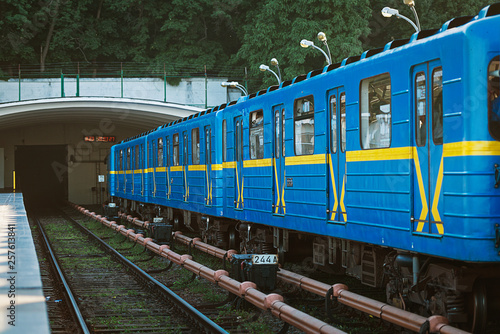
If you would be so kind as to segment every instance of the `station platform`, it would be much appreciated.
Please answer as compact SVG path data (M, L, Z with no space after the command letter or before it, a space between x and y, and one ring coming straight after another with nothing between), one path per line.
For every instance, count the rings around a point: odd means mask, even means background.
M37 257L21 193L0 193L0 333L50 333L50 328Z

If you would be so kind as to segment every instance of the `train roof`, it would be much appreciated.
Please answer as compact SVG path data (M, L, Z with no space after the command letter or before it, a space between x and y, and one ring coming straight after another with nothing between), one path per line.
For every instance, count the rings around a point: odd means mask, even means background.
M486 6L475 16L463 16L451 19L444 23L441 28L424 30L414 33L410 38L393 40L389 42L383 47L366 50L361 55L351 56L347 57L340 62L329 65L298 76L290 80L284 81L278 85L274 85L233 101L210 108L184 118L176 120L140 134L126 139L119 143L124 143L145 136L157 130L161 129L192 119L218 111L241 102L247 101L256 97L261 96L269 92L275 91L309 79L318 75L332 71L353 63L363 60L386 51L396 49L412 43L444 32L484 18L494 16L500 14L500 2Z

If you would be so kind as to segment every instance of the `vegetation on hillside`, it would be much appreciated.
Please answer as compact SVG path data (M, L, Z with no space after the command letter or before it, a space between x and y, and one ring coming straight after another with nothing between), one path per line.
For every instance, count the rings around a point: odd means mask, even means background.
M3 41L0 45L0 65L6 74L15 76L18 64L29 64L42 74L50 63L79 63L84 66L112 63L144 63L157 72L201 74L217 75L229 68L240 68L238 76L243 77L245 67L252 91L275 83L275 78L269 73L259 73L259 64L270 64L270 58L277 57L285 80L325 65L325 58L316 50L300 48L300 39L307 39L322 47L316 36L320 30L326 33L334 63L348 56L361 54L363 50L382 46L392 39L408 38L415 30L402 19L381 17L380 10L386 6L398 9L400 13L413 20L414 16L409 7L399 0L205 0L172 0L168 1L120 0L109 1L101 0L0 0L0 34ZM451 1L447 0L416 0L415 5L420 18L422 29L437 28L453 17L477 14L480 9L493 2L482 0Z

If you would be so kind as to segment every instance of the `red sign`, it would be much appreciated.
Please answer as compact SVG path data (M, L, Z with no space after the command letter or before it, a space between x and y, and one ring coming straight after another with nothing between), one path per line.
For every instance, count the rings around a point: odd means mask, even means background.
M114 136L84 136L84 141L89 142L115 142L116 137Z

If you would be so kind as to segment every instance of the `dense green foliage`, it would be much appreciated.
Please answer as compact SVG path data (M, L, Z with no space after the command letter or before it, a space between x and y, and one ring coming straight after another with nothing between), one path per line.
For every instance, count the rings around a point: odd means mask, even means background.
M380 10L386 6L398 9L400 13L413 20L413 12L400 0L209 0L172 0L168 1L150 0L78 0L0 0L0 34L3 42L0 46L0 65L36 64L42 73L47 63L78 62L85 64L112 62L142 62L170 73L187 69L192 74L204 73L205 65L209 74L219 74L224 67L247 68L252 90L275 83L275 77L269 73L259 73L258 66L263 63L269 65L271 58L278 57L284 80L325 65L325 58L316 50L300 48L300 39L307 39L324 48L315 36L320 31L326 32L334 63L348 56L360 54L364 49L382 46L391 39L408 38L414 31L408 23L401 19L381 17ZM446 0L415 0L423 29L437 28L450 18L467 15L475 15L491 1L479 0L450 1ZM240 78L245 75L241 69Z

